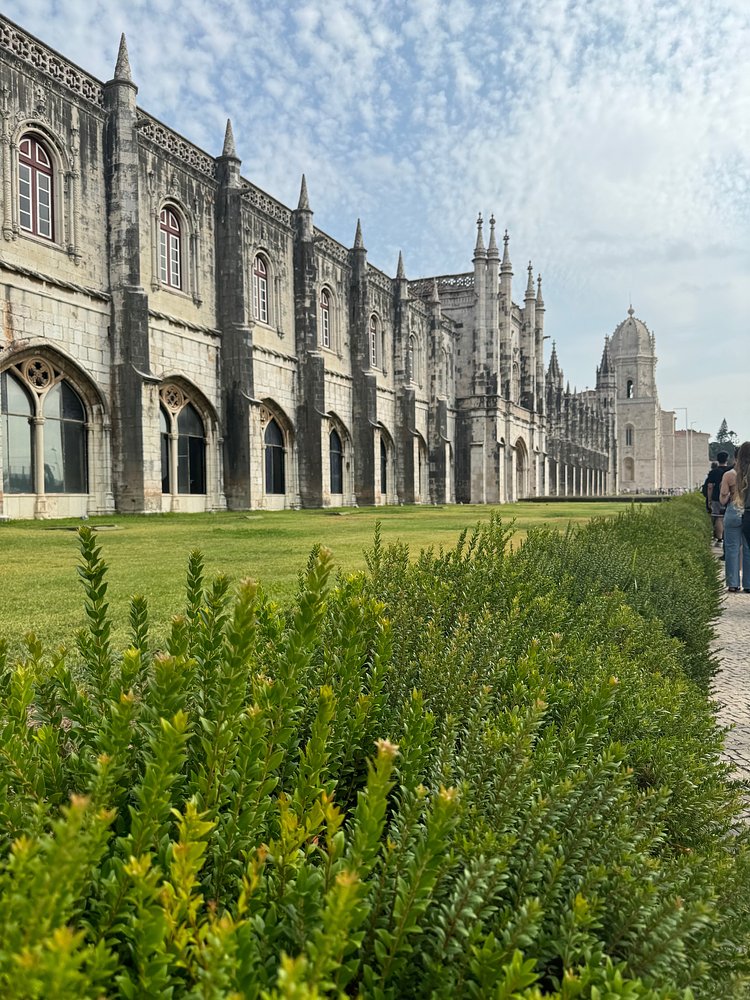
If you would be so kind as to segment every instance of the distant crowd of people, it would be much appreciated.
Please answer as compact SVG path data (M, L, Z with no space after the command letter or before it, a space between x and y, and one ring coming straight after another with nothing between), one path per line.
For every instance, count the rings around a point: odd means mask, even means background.
M706 508L712 519L714 544L724 549L720 558L725 562L726 585L729 593L750 593L750 441L746 441L734 450L734 460L731 465L728 451L719 451L704 482L702 491L706 500Z

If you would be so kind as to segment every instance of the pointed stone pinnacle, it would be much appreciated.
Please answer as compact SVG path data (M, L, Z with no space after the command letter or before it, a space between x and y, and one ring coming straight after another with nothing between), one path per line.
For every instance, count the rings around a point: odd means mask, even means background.
M127 47L126 38L124 33L122 33L119 48L113 79L131 83L133 82Z
M231 121L231 119L227 119L224 143L222 152L222 156L236 158L237 154Z
M400 280L405 280L405 272L402 252L400 250L399 253L396 278Z
M358 218L357 223L354 245L354 249L365 250L362 233L361 222Z
M496 221L493 213L490 218L490 236L487 253L489 258L499 258L499 251L496 239L495 229Z
M298 206L298 210L303 211L310 211L310 207L305 174L303 172L302 176L300 193Z
M474 257L486 256L486 252L483 239L483 219L480 212L477 219L477 237L474 254Z
M506 274L512 274L512 266L509 255L509 236L507 228L504 233L503 242L504 240L504 248L501 271Z

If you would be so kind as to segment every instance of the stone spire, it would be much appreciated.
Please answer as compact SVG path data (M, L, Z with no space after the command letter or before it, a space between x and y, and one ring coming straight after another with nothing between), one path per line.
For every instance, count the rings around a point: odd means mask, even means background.
M487 256L483 238L483 219L480 212L477 219L477 238L474 253L474 259Z
M129 83L133 83L132 76L127 47L125 34L122 32L119 48L118 55L113 78L115 80Z
M601 362L599 370L602 376L610 374L612 372L613 368L609 345L609 337L606 335Z
M548 370L548 378L557 380L561 378L562 374L556 350L556 344L553 340L551 355Z
M299 200L297 208L298 211L311 211L309 202L308 193L305 174L303 172L301 182L301 186Z
M353 248L357 250L365 250L363 239L360 219L358 219L356 229L354 244Z
M504 249L501 267L501 273L512 275L512 266L509 254L509 236L507 228L504 233L503 242L504 240Z
M535 294L533 272L532 262L529 261L527 270L528 274L527 286L525 294L525 299L535 299Z
M226 157L237 158L236 148L231 121L228 117L226 126L224 142L222 152L222 156Z
M537 281L537 287L536 308L537 312L542 311L545 309L544 301L542 295L542 279L541 274L538 274Z
M493 213L490 218L490 236L487 254L488 259L499 259L499 249L496 240L495 227L496 221Z
M397 268L396 278L399 280L405 280L406 277L405 272L402 252L399 251L398 263Z

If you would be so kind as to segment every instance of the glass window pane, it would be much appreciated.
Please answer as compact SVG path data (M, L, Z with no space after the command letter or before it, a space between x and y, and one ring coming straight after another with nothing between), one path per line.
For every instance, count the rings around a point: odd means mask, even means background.
M85 413L80 399L77 394L67 382L63 382L61 385L62 390L61 395L62 415L63 419L85 422ZM45 412L47 408L45 403Z
M161 465L162 487L162 493L170 493L170 473L169 466L170 442L167 434L161 433Z
M189 493L189 484L190 480L189 467L189 451L188 438L184 435L180 435L177 442L178 450L178 493Z
M167 235L164 230L160 230L160 278L162 282L167 283L168 279L167 248Z
M45 418L44 426L44 473L45 493L61 493L65 491L64 459L62 436L62 422L58 419Z
M189 457L189 469L190 473L189 486L189 492L192 494L205 494L206 490L205 485L205 443L202 438L188 437Z
M31 170L29 166L22 164L20 166L20 180L19 187L20 199L19 203L20 207L20 224L22 228L28 231L32 230L32 211L31 188Z
M186 434L204 438L204 427L198 412L192 404L187 404L180 412L177 420L178 434Z
M267 426L265 433L265 441L266 445L271 445L283 447L284 441L281 430L277 422L273 418Z
M2 419L4 426L3 440L4 446L4 466L3 485L6 493L34 493L33 478L33 445L32 428L27 417L3 414Z
M85 431L82 423L65 420L61 423L64 464L64 488L66 493L83 493L87 492L85 445Z

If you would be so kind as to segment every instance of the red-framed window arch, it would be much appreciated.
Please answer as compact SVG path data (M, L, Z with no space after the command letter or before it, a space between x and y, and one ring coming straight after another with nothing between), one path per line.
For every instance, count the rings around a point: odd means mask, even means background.
M325 348L330 348L332 343L331 328L331 292L326 288L322 288L320 295L320 333L321 345Z
M369 339L369 359L371 367L378 367L379 357L378 345L379 323L377 316L373 313L370 318L368 335Z
M257 253L253 261L253 304L254 316L257 321L268 324L270 320L269 285L270 267L265 255Z
M159 249L160 279L162 284L168 287L178 289L183 289L183 250L184 226L178 212L173 205L165 205L160 212L159 231Z
M19 222L21 230L50 241L55 240L54 213L54 167L52 155L48 146L36 133L26 133L20 138L18 159L19 171Z

